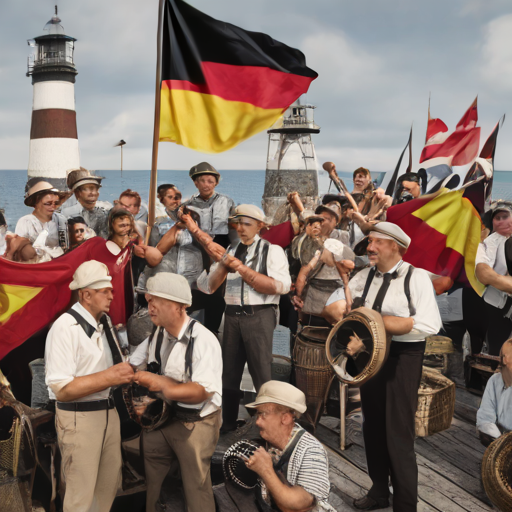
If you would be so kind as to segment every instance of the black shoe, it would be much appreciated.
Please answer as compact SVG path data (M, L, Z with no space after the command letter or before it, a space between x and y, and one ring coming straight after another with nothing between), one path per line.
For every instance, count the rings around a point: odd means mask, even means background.
M389 501L387 498L375 499L367 495L366 496L354 500L353 504L356 509L361 510L374 510L386 508L389 506Z

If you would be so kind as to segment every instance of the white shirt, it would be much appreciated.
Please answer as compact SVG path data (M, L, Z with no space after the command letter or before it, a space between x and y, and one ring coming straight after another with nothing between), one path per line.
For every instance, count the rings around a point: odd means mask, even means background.
M90 339L84 330L70 314L65 313L56 320L49 332L46 340L45 357L46 385L48 386L50 399L56 399L55 394L72 381L76 377L86 376L106 370L114 364L107 338L103 330L103 326L97 323L93 317L81 304L77 303L71 308L76 311L92 326L96 329ZM100 400L108 398L110 394L110 387L102 391L74 400L78 401L85 401Z
M412 332L402 335L393 335L393 341L411 342L425 340L426 336L438 334L442 326L439 310L435 298L434 288L427 272L423 269L415 268L412 274L410 282L411 303L416 308L416 314L412 317L414 321ZM404 289L404 280L410 265L402 260L387 273L398 272L398 277L391 282L383 302L381 312L382 316L394 316L406 318L410 317L408 301ZM353 298L362 296L370 268L365 268L350 280L349 287ZM371 309L383 281L382 273L378 272L374 277L370 286L364 305ZM331 296L325 305L329 305L339 300L345 300L345 294L343 288L339 288Z
M475 262L475 267L480 263L486 264L490 267L497 273L501 275L508 275L508 271L506 263L505 252L505 243L508 238L495 232L488 236L484 241L479 244ZM498 290L491 286L487 286L483 296L484 300L489 304L500 309L504 307L508 296L505 292Z
M64 253L62 249L59 245L58 227L56 222L52 220L44 223L39 220L34 214L29 214L20 218L16 224L15 233L19 236L29 239L35 249L41 249L37 253L46 252L52 259L60 256Z
M495 373L488 381L484 393L480 407L477 413L477 428L482 432L496 438L502 434L502 431L512 431L512 387L505 387L504 381L501 373Z
M205 388L208 393L214 394L204 402L197 404L178 403L181 407L195 409L203 406L200 415L204 417L220 409L222 404L222 370L223 366L221 349L218 339L206 328L197 321L193 326L191 335L194 339L194 344L192 356L192 382L196 382ZM173 347L166 364L164 375L173 379L178 382L183 383L190 381L185 368L185 356L189 340L182 340L191 319L187 319L178 336L178 341ZM130 363L137 366L147 362L156 362L155 353L156 339L150 346L149 337L141 343L130 357ZM170 335L164 330L161 352L162 354L170 342Z
M291 286L291 280L288 261L283 249L279 246L270 243L267 258L267 272L268 276L280 282L284 285L283 294L287 294ZM234 273L231 272L227 274L226 283L225 301L227 305L242 305L242 289L241 285L242 279L238 272ZM243 288L243 301L244 305L279 304L280 295L268 295L257 292L245 282ZM248 248L245 265L251 267L254 261L256 248L260 239L259 235L256 235L254 241ZM208 283L208 276L204 270L197 282L198 289L206 293L211 293ZM210 272L214 272L220 263L216 263L211 267ZM235 255L235 247L228 250L231 255ZM260 255L262 250L260 243Z

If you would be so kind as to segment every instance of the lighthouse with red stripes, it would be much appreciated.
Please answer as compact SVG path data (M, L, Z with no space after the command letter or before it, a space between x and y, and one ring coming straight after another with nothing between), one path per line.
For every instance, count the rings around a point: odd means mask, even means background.
M30 148L28 170L28 184L44 179L64 191L66 180L66 172L71 169L78 169L80 165L79 148L77 134L74 87L77 72L73 59L74 44L76 39L65 34L55 6L55 14L45 26L43 30L45 34L27 42L35 50L29 58L27 76L32 76L33 92L33 105L30 138Z

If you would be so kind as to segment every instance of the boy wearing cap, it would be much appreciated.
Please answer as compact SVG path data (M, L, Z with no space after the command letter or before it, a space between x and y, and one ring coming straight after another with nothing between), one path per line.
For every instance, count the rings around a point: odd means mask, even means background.
M392 339L389 357L379 373L361 387L361 400L364 419L363 431L369 475L373 484L367 496L354 501L354 506L361 510L371 510L388 507L389 491L388 483L390 475L393 488L393 510L397 512L411 512L417 510L418 471L414 449L415 429L415 418L426 337L438 333L442 325L433 287L427 272L422 269L416 269L402 259L411 241L408 235L397 225L387 222L380 222L373 227L369 235L368 255L371 267L362 270L349 281L349 288L354 299L353 308L363 306L371 308L382 314L386 332ZM339 288L328 301L323 313L335 321L341 320L346 311L345 291ZM353 354L361 348L355 339L349 343L348 348Z
M201 162L190 169L189 175L198 190L198 194L193 195L189 200L183 203L184 206L192 206L200 214L200 225L202 230L212 236L215 242L226 248L230 242L228 235L229 231L228 219L235 205L233 200L227 196L214 191L220 180L220 173L210 164L206 162Z
M244 367L246 360L256 391L271 378L272 346L273 332L276 325L276 316L280 295L288 293L291 283L287 259L282 248L260 238L259 233L265 224L264 211L253 205L241 205L236 207L233 218L241 241L229 247L221 261L211 267L209 274L203 273L198 280L198 288L208 294L213 294L226 280L224 329L222 350L224 367L223 382L223 431L235 430L240 396L240 388Z
M256 450L252 456L246 458L246 466L259 475L261 485L256 488L257 500L273 510L283 510L334 511L328 500L330 488L328 460L326 452L320 442L295 422L307 410L305 394L290 384L278 381L267 381L261 388L254 402L245 407L256 409L256 421L261 437L267 442L267 450L261 447Z
M152 336L139 345L130 358L131 364L157 363L156 373L141 370L135 374L135 382L155 393L169 403L173 402L171 419L161 427L152 431L143 431L142 439L147 487L146 510L154 512L160 493L162 484L173 462L179 461L188 512L215 512L215 506L210 473L210 464L218 439L221 422L222 384L222 359L220 346L216 337L202 325L188 316L186 310L192 301L191 289L186 279L180 275L164 272L148 279L145 291L149 314L154 325L158 327Z
M62 460L61 464L62 478L65 488L63 507L64 512L109 511L121 482L121 443L119 418L112 396L112 387L132 382L134 373L129 363L124 362L110 320L107 315L113 298L111 279L105 264L92 260L79 265L69 289L78 291L79 302L57 319L48 333L45 351L46 379L50 398L56 400L56 428Z
M99 190L101 187L101 182L104 178L93 175L86 169L82 167L79 169L68 171L67 178L67 185L70 191L74 192L77 203L71 206L64 206L61 211L63 215L67 218L79 216L84 218L86 223L97 235L105 239L108 239L108 214L113 205L107 202L98 202Z

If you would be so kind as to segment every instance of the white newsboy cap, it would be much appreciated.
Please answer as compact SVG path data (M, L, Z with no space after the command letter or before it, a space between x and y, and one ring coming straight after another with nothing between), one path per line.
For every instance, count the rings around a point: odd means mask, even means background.
M109 274L108 267L104 264L95 260L91 260L81 264L74 273L72 281L68 287L72 290L76 290L86 288L95 289L112 288L112 278Z
M184 276L167 272L161 272L154 276L150 277L147 281L145 289L137 289L137 293L145 293L172 301L188 305L192 305L192 297L190 285Z
M389 239L394 241L400 246L404 248L408 248L411 242L411 238L397 225L390 222L379 222L371 228L370 236L374 237L379 238Z
M255 402L245 405L249 408L255 408L260 405L268 403L272 403L288 407L300 413L304 413L307 410L305 394L300 390L291 384L279 381L271 380L262 385L257 395Z
M248 217L261 222L265 222L265 215L263 211L258 207L254 205L247 204L243 204L236 207L233 214L229 219L236 219L240 217Z

